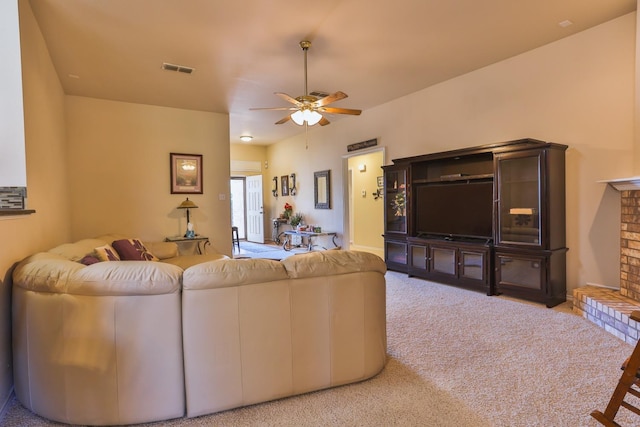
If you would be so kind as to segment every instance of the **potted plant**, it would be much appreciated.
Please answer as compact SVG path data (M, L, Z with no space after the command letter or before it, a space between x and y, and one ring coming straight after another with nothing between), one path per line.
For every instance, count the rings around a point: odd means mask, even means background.
M289 219L291 216L293 211L293 207L289 203L285 203L284 207L284 211L282 215L281 216L286 219Z
M303 217L301 213L297 212L293 214L289 217L290 224L293 228L297 228L297 226L301 224Z

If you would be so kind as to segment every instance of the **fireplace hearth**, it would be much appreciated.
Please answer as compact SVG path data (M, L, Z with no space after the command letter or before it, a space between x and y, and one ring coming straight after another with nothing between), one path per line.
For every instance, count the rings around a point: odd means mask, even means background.
M633 310L640 310L640 176L635 178L607 181L606 182L621 192L620 256L620 290L594 286L586 286L575 289L573 293L573 311L579 314L627 342L635 345L640 337L640 325L628 317Z

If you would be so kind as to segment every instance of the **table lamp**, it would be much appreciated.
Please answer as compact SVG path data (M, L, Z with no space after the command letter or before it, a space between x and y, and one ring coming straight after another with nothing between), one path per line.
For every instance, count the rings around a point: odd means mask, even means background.
M198 207L194 202L189 200L187 196L186 200L181 203L177 208L180 209L186 209L187 225L187 229L186 233L184 237L195 237L195 232L194 234L193 228L190 222L190 213L189 209L194 208L198 208Z

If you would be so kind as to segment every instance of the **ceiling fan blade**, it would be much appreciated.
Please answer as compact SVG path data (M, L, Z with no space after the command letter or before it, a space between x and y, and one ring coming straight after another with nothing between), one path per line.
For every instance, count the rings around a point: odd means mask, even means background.
M303 104L294 98L284 93L280 92L275 92L275 96L276 95L288 102L289 102L297 106L301 106L299 105Z
M322 98L315 102L316 106L321 107L348 97L346 93L339 91Z
M250 110L275 110L286 111L284 110L290 111L294 111L298 109L295 107L266 107L264 108L250 108Z
M322 126L326 126L326 125L330 124L330 121L323 116L318 123Z
M324 107L320 109L320 110L327 113L334 114L342 114L355 115L359 115L361 114L361 110L353 109L337 108L333 107Z
M292 116L288 115L279 120L280 121L275 122L276 125L285 123L291 119L291 117Z

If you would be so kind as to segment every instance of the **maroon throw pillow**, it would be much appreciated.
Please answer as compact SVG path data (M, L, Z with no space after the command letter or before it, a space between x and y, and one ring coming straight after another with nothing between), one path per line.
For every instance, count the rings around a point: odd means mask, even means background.
M102 261L95 256L90 254L85 256L79 262L87 266L90 265L100 262Z
M151 261L158 261L159 259L152 254L148 250L139 239L123 239L112 242L112 246L118 254L121 260Z

